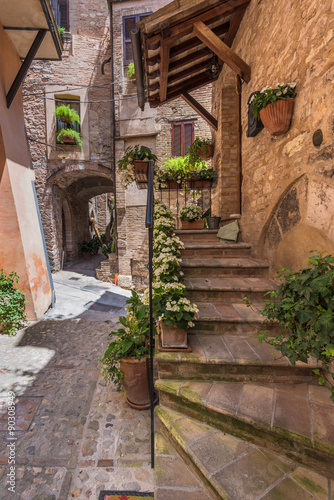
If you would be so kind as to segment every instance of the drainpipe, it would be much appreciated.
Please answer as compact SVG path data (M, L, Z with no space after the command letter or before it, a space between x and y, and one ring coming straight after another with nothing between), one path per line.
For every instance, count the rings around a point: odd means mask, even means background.
M142 58L141 41L140 32L137 28L130 31L135 70L137 91L138 105L143 112L144 110L145 102L144 79L143 63Z
M114 68L113 39L113 17L112 0L109 0L110 22L110 33L111 55L110 62L111 60L111 83L112 81L111 90L111 124L112 146L111 161L113 172L114 193L115 205L115 212L114 216L115 228L114 235L115 233L115 242L116 264L116 273L119 273L118 241L117 214L117 203L116 180L116 156L115 147L116 143L115 139L116 133L115 105L114 98L115 100L115 90L114 92L115 84Z

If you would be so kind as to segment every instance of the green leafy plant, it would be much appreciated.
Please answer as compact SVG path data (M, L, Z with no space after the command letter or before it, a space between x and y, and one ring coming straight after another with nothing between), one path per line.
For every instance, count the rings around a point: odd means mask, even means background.
M253 106L252 110L254 115L260 120L260 111L265 108L268 104L273 103L279 100L287 100L295 96L296 82L292 82L287 84L281 84L277 83L276 88L273 88L269 86L264 87L261 91L256 92L252 97L250 102Z
M119 316L119 323L122 327L117 330L110 333L109 336L113 338L112 342L108 346L105 352L104 357L100 360L102 373L107 381L111 381L117 385L117 391L121 391L122 388L123 374L120 370L120 362L122 358L129 358L133 357L138 360L143 356L147 356L149 349L149 320L148 307L142 303L141 299L137 292L132 291L131 297L126 301L127 307L127 316Z
M197 220L201 220L203 216L203 212L201 208L197 205L193 204L191 204L187 206L183 206L180 211L180 220L183 221L187 221L192 222Z
M56 137L57 137L57 142L63 144L65 140L65 144L67 138L71 138L75 139L75 142L80 148L82 151L82 135L78 132L72 129L61 129L58 133Z
M101 251L106 258L108 258L109 255L113 253L115 253L115 243L113 242L108 242L110 243L103 244L101 247Z
M63 122L70 124L74 124L75 123L79 125L81 124L80 118L78 113L68 104L68 105L63 104L61 105L56 107L54 112L56 117L58 118Z
M135 67L133 62L132 62L128 65L127 74L127 75L130 80L132 76L135 75Z
M93 246L92 240L88 241L84 240L78 244L79 251L82 253L93 253L94 249L94 244Z
M203 157L210 157L210 153L209 151L213 145L213 140L208 138L199 138L197 137L189 148L188 152L190 165L196 165L196 163L201 162Z
M323 256L316 254L307 259L308 267L293 273L290 269L279 270L278 277L281 282L276 291L268 292L271 298L267 301L262 313L270 324L279 324L282 330L275 338L268 338L268 331L262 331L258 336L260 343L264 340L273 346L289 359L294 366L297 361L307 362L309 355L322 362L323 369L329 376L326 380L334 378L328 373L330 364L334 361L334 257L329 255ZM320 384L325 384L325 379L319 370L315 370ZM332 398L334 402L334 389L332 380L331 384Z
M25 306L28 302L23 294L17 286L18 281L18 277L15 272L7 273L2 269L0 269L0 329L11 336L15 335L18 329L22 328L25 324L26 319Z
M158 171L156 177L157 182L161 184L163 187L167 187L167 181L173 181L180 182L187 177L189 172L187 159L184 155L179 157L172 157L165 160L163 164Z
M138 160L145 161L152 161L157 162L158 158L152 153L151 149L145 146L135 145L135 146L127 148L124 155L117 163L118 167L118 171L120 175L121 179L123 185L126 186L130 184L135 181L134 161Z
M64 29L66 28L58 26L58 30L60 35L64 35L66 30Z

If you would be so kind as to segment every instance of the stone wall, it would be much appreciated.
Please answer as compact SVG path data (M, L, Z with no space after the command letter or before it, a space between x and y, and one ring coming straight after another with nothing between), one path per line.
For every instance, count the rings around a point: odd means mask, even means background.
M244 241L252 243L255 255L269 259L273 271L286 265L295 269L305 265L309 250L321 250L334 253L334 169L333 164L334 142L333 102L334 94L333 83L334 75L333 62L334 40L334 5L332 1L317 2L306 0L302 3L289 0L251 0L231 48L251 66L251 81L247 84L243 82L241 100L241 117L242 215L241 222ZM277 82L286 83L297 81L297 90L291 127L287 134L274 138L265 130L253 138L247 138L247 101L250 93L267 85L275 86ZM228 200L224 194L224 176L231 167L231 194L239 188L233 166L239 140L231 140L238 127L238 106L234 101L230 107L228 94L232 91L233 73L225 66L214 90L213 100L219 112L219 130L215 137L216 145L214 162L221 174L219 199L216 203L224 213L228 213L237 206L237 198ZM313 133L320 128L323 134L323 143L317 147L312 144ZM231 121L230 127L227 122L230 115Z

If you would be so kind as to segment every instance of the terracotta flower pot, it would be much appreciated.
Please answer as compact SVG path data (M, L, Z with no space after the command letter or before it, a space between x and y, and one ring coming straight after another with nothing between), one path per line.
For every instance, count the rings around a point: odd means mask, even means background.
M159 325L161 340L161 344L163 348L179 348L184 349L188 347L187 331L181 329L176 326L170 326L164 325L160 320Z
M92 255L92 253L90 252L82 252L82 253L84 260L90 260Z
M206 188L211 186L212 182L211 180L191 180L190 183L190 187L193 188Z
M76 143L76 139L75 137L63 136L62 135L62 140L64 144L75 145Z
M181 221L182 230L197 230L204 229L205 225L205 221L203 220L198 220L190 222L188 221Z
M149 163L148 161L138 160L134 160L134 166L136 181L139 183L147 183L148 179L148 173Z
M167 182L167 186L160 186L160 189L181 189L183 183L171 180L168 180Z
M199 150L199 154L200 158L204 160L209 159L213 157L213 145L203 145Z
M120 370L124 375L123 384L128 404L133 407L150 407L150 396L149 383L147 357L143 356L138 360L134 358L122 358L120 362Z
M280 100L273 103L269 104L264 108L260 112L260 117L264 127L268 130L271 135L276 136L282 135L288 131L290 127L294 103L294 99L292 98L286 100Z

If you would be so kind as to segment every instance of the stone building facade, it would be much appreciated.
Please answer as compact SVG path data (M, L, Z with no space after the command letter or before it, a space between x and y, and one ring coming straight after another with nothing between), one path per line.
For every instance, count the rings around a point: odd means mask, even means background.
M329 0L319 3L309 0L302 2L261 0L252 0L247 9L233 44L232 48L251 68L251 81L241 85L241 95L237 94L235 88L235 73L225 65L219 79L214 86L213 99L213 113L218 119L219 129L215 136L215 149L214 166L220 172L215 207L221 216L241 211L242 239L252 244L255 255L266 258L271 263L273 272L282 267L300 268L305 266L309 251L316 250L334 254L334 167L333 163L334 143L333 103L334 99L334 4ZM275 86L277 82L282 83L297 82L291 129L284 135L273 137L264 129L256 137L246 138L249 94L268 85ZM314 145L313 137L316 130L321 130L323 138L321 145Z

